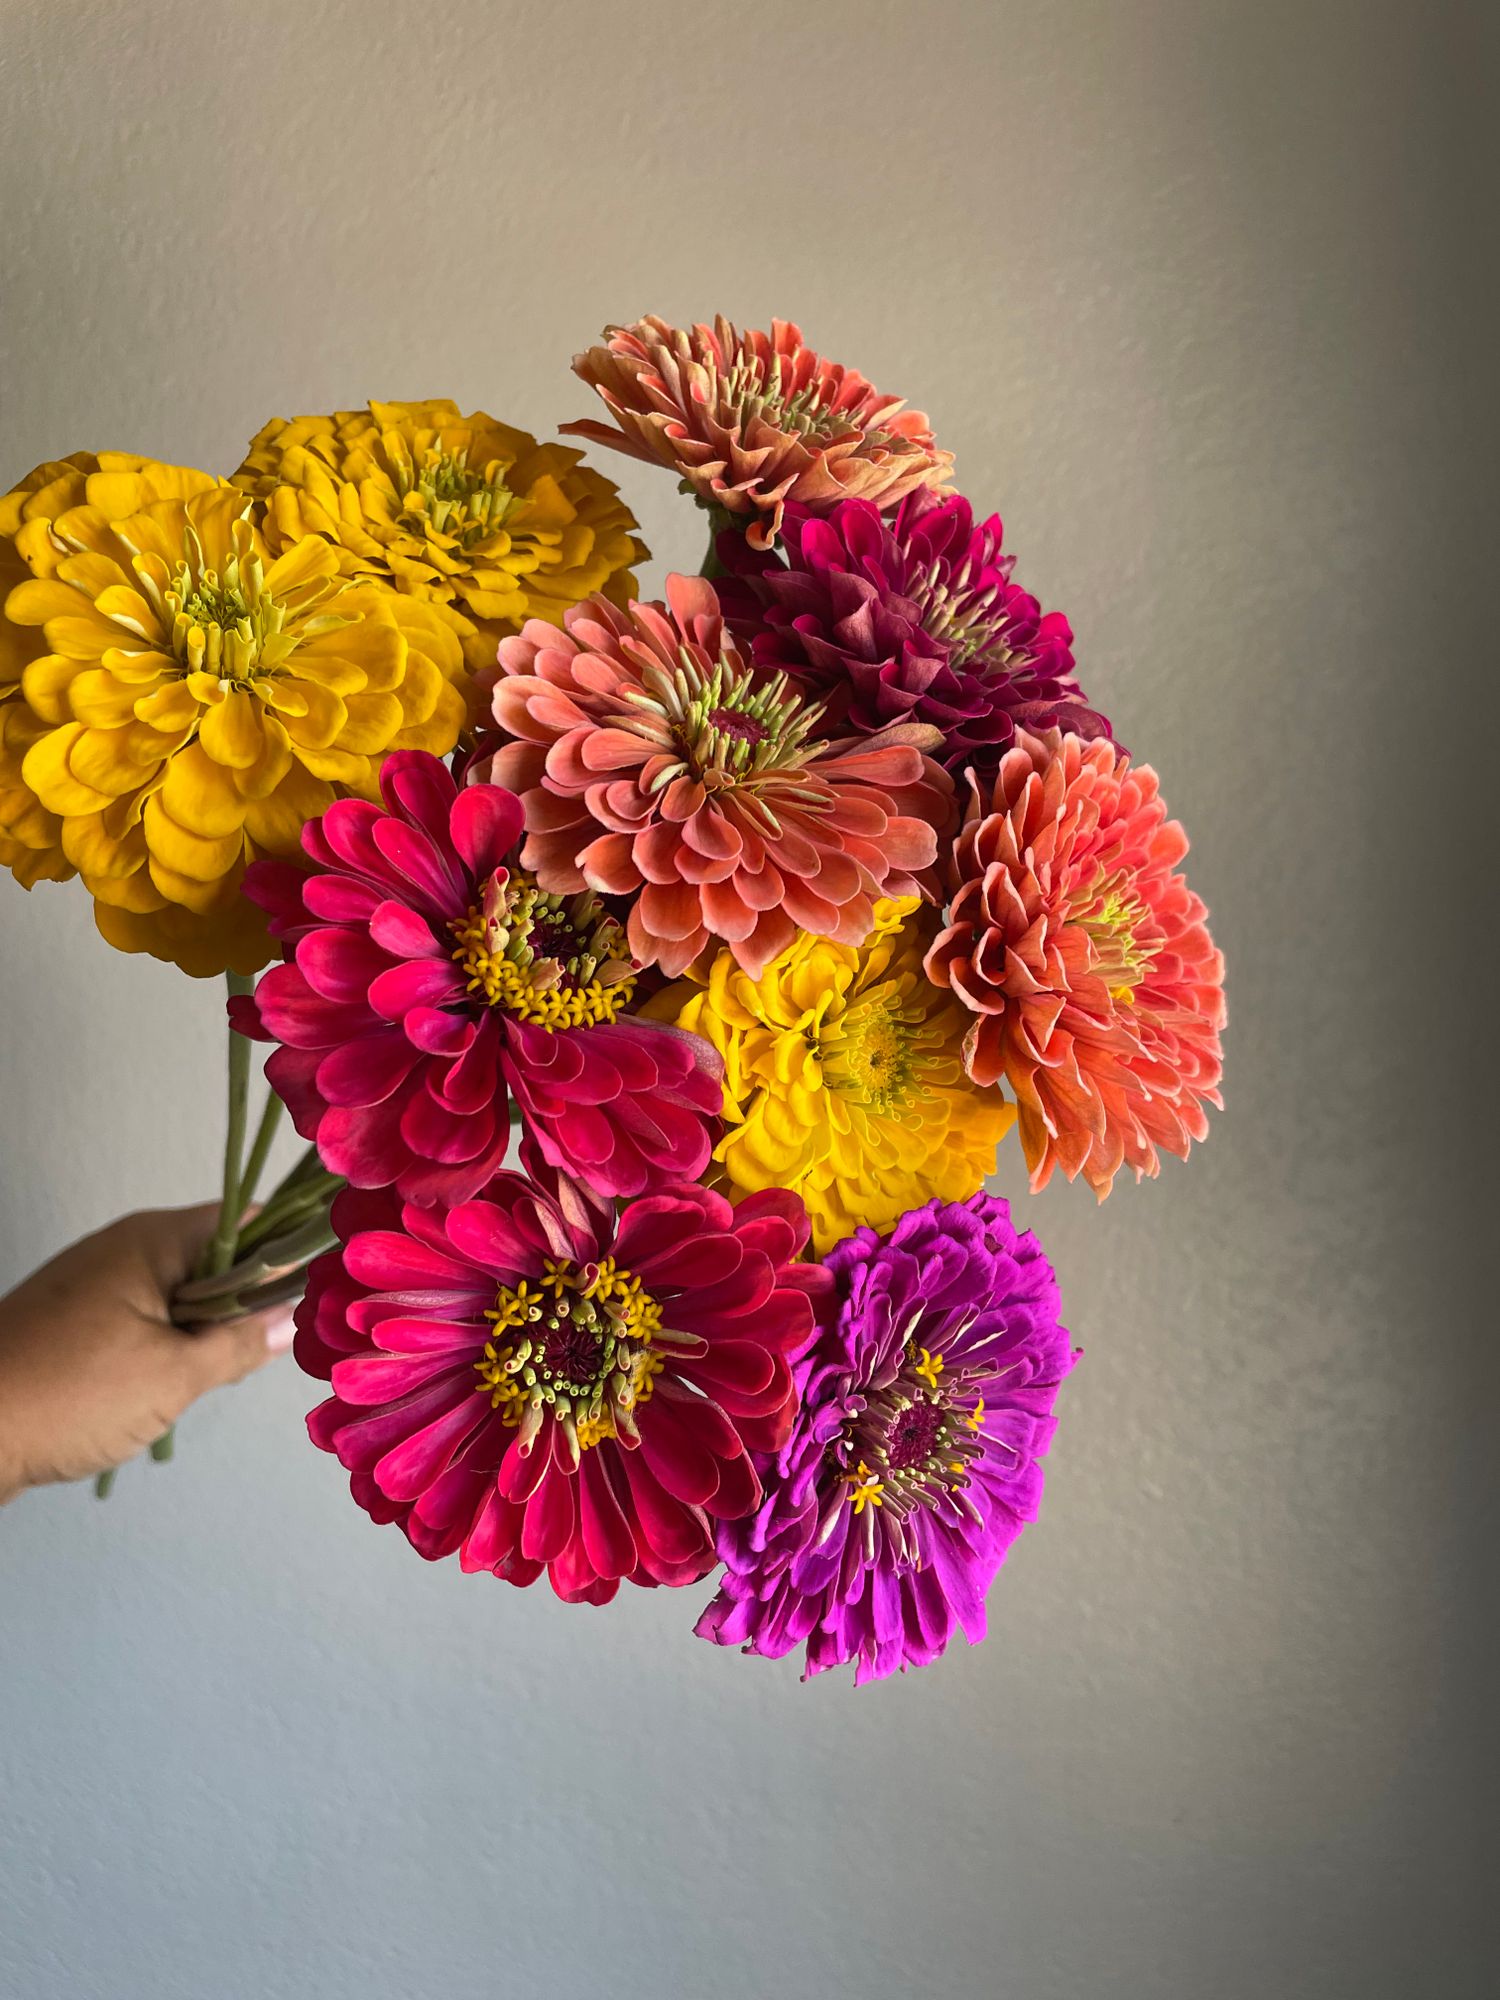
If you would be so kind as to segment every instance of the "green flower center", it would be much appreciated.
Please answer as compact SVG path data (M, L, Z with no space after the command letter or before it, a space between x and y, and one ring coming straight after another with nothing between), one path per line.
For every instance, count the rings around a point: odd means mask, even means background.
M451 955L464 974L469 994L551 1032L614 1021L636 990L635 964L623 929L590 891L567 897L541 893L533 877L518 870L500 870L484 885L483 901L450 927L456 944Z
M1106 982L1114 999L1131 1005L1134 989L1147 974L1155 955L1156 945L1141 942L1140 935L1149 914L1141 900L1123 888L1118 877L1110 881L1097 883L1075 912L1075 919L1088 934L1095 953L1095 970Z
M653 666L642 677L665 713L682 756L657 774L652 789L662 790L677 777L688 775L706 782L710 789L765 773L798 767L807 760L807 737L822 714L821 705L807 705L781 672L767 678L722 656L708 669L684 646L675 677Z
M401 503L403 516L421 523L427 529L469 548L495 531L503 522L515 498L504 482L505 465L494 460L480 470L469 467L466 447L453 452L433 449L424 453Z
M818 1039L825 1086L855 1097L878 1115L889 1116L910 1101L921 1062L917 1031L921 1024L909 1022L889 988L884 986L842 1013L830 1030Z
M897 441L890 434L875 428L867 430L847 412L832 407L840 386L836 380L815 381L788 396L781 388L778 363L743 354L720 379L719 407L724 420L734 419L742 430L759 417L776 428L822 444L861 434L869 445L888 446Z
M255 550L249 522L241 518L232 525L233 553L218 570L209 564L196 529L189 523L184 534L185 555L173 571L163 597L172 653L185 673L204 671L226 680L246 682L278 671L299 643L299 633L287 631L288 607L266 590L264 564ZM304 593L303 610L324 593Z
M498 1289L495 1306L484 1313L495 1329L475 1370L506 1425L519 1428L523 1445L533 1438L549 1411L561 1425L573 1451L580 1452L621 1433L634 1438L633 1410L650 1397L664 1358L654 1343L662 1328L662 1309L636 1276L607 1258L587 1266L548 1259L541 1278Z

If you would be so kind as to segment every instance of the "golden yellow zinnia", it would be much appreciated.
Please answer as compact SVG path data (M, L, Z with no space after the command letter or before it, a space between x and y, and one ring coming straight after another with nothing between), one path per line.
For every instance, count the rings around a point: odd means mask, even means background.
M51 523L64 512L83 503L89 476L144 473L153 498L178 496L214 483L208 476L182 467L155 464L133 454L81 452L38 466L0 501L0 607L15 586L31 577L49 577L68 550L51 533ZM61 848L61 823L21 783L21 768L26 753L48 727L29 710L21 696L21 675L36 649L33 634L0 616L0 862L28 888L41 880L65 880L75 872Z
M272 955L261 913L238 893L245 865L259 856L295 854L302 825L340 794L375 795L380 759L394 749L452 750L464 722L463 659L457 637L427 604L342 574L338 548L315 535L267 548L263 505L210 475L136 459L80 456L34 474L5 503L4 577L11 582L0 621L0 656L11 677L8 697L0 689L0 827L8 846L0 855L24 882L76 870L93 896L100 932L119 949L148 951L195 974L254 971ZM69 503L53 514L43 495L57 489Z
M863 1222L883 1230L908 1209L934 1196L953 1201L973 1195L994 1167L996 1150L1015 1114L998 1090L976 1087L964 1076L960 1051L969 1017L924 974L921 958L935 931L931 916L911 900L878 903L875 929L858 949L804 934L753 980L726 950L717 954L704 977L677 982L644 1010L710 1040L725 1060L724 1113L727 1129L715 1153L731 1196L782 1186L800 1193L811 1215L814 1247L821 1254Z
M441 608L461 637L471 668L493 667L497 642L534 616L560 626L564 611L593 593L622 605L636 593L630 566L647 553L632 532L636 525L612 482L582 463L579 450L539 441L480 412L464 417L450 400L371 403L363 410L271 421L255 437L233 483L267 500L272 534L290 542L311 531L338 542L351 574L371 576Z

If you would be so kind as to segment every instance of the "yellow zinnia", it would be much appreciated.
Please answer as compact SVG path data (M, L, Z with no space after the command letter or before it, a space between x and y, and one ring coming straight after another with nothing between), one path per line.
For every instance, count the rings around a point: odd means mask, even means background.
M644 1010L712 1041L725 1060L724 1113L727 1129L715 1153L731 1196L775 1186L799 1192L811 1216L814 1248L821 1254L863 1222L883 1230L908 1209L934 1196L953 1201L974 1194L994 1167L996 1149L1015 1116L997 1089L976 1087L963 1075L961 1047L969 1016L923 972L922 956L933 934L932 918L911 899L877 904L875 931L858 949L803 934L755 980L722 950L703 974L669 987Z
M14 586L32 577L50 577L68 550L51 535L51 523L61 514L83 503L90 475L141 474L143 467L154 498L183 494L213 482L206 475L175 466L157 465L133 454L77 452L62 460L42 463L0 501L0 608ZM25 754L48 727L30 712L21 695L21 675L36 649L33 634L0 616L0 862L28 889L40 880L65 880L75 872L61 848L61 823L21 783L21 769Z
M255 437L233 483L267 500L272 533L290 541L312 531L339 543L351 574L371 576L438 606L460 634L471 668L493 668L497 642L534 616L560 626L565 610L594 593L622 605L636 593L630 566L647 554L632 532L636 525L612 482L582 463L579 450L539 441L480 412L464 417L450 400L371 403L363 410L271 421Z
M452 750L464 722L463 659L456 636L428 605L342 574L338 548L315 535L267 547L262 504L209 475L132 458L82 455L36 473L4 503L6 581L0 656L12 675L8 697L1 689L0 824L10 850L0 854L24 881L76 869L93 896L100 932L119 949L148 951L195 974L254 971L272 955L262 914L238 893L245 866L260 855L294 855L303 823L342 793L375 795L380 761L392 749ZM51 513L47 492L70 503Z

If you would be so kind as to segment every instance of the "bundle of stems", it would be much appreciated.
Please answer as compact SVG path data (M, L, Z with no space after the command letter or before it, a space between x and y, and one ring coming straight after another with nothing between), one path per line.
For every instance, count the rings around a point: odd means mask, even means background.
M282 1117L283 1102L269 1085L252 1140L246 1148L252 1063L251 1043L230 1026L227 1047L227 1110L222 1187L217 1222L192 1278L179 1287L171 1302L172 1321L188 1332L288 1302L302 1296L309 1263L336 1242L329 1218L332 1201L345 1182L322 1167L314 1147L308 1148L257 1209L254 1201ZM173 1457L175 1431L171 1428L151 1446L151 1457L161 1463ZM230 996L251 992L254 981L230 972L226 979ZM113 1469L98 1476L95 1491L101 1499L109 1494L116 1476Z

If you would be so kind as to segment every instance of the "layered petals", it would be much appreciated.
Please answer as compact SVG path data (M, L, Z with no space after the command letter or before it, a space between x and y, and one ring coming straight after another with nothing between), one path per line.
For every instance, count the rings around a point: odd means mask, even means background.
M463 1202L494 1175L510 1143L511 1107L549 1165L577 1174L606 1196L637 1194L661 1172L693 1177L707 1164L720 1097L720 1060L701 1038L626 1014L635 983L620 929L588 894L563 901L543 895L511 861L524 816L513 793L483 783L460 790L439 758L415 751L388 758L381 776L381 807L355 800L336 802L306 834L304 871L263 863L247 877L246 892L265 911L286 955L237 1010L244 1031L281 1044L267 1068L303 1136L315 1141L326 1166L358 1187L392 1186L415 1203Z
M949 904L945 923L925 955L927 973L971 1014L963 1055L968 1075L983 1086L1006 1082L1016 1098L1020 1135L1035 1189L1059 1169L1069 1180L1080 1174L1103 1200L1122 1166L1140 1178L1157 1174L1161 1150L1181 1157L1208 1132L1207 1105L1221 1106L1224 963L1207 930L1206 909L1179 871L1188 843L1180 825L1168 819L1155 774L1109 744L1051 732L1020 732L991 783L973 778L963 828L948 865Z
M668 467L707 505L734 519L758 549L773 544L789 501L821 513L854 496L888 508L916 489L944 484L953 455L936 447L926 416L879 392L861 375L813 352L791 322L773 321L770 332L738 329L723 317L684 330L650 315L632 325L607 327L602 343L575 357L574 371L599 394L614 421L613 426L586 419L563 427L568 432Z
M725 632L714 588L702 579L673 576L666 603L617 608L597 598L567 613L561 633L535 622L501 645L492 701L495 727L478 770L522 797L528 834L521 859L548 891L566 895L586 889L631 900L628 933L635 958L675 977L718 940L755 976L802 930L857 945L870 932L877 898L918 892L952 810L951 781L925 754L938 732L912 724L864 738L821 742L811 734L819 717L778 675L763 675L744 661Z
M646 554L615 485L584 463L578 450L538 440L479 411L465 417L450 400L370 403L365 409L268 422L253 440L233 483L266 502L272 534L289 545L311 533L334 542L349 574L372 578L430 605L459 637L474 670L492 664L497 640L533 617L559 625L566 607L593 593L623 604L635 593L631 566Z
M397 1523L420 1554L527 1586L545 1572L554 1591L569 1602L606 1603L624 1580L647 1586L692 1582L714 1564L714 1523L753 1511L763 1494L749 1451L776 1450L792 1429L794 1359L808 1347L833 1283L819 1267L794 1263L807 1238L806 1220L785 1197L735 1208L696 1185L660 1184L621 1210L555 1170L530 1146L522 1150L527 1174L497 1174L474 1199L438 1212L402 1203L393 1190L340 1196L333 1213L341 1248L317 1261L297 1317L299 1363L334 1392L308 1419L312 1440L346 1466L355 1500L376 1520Z
M240 892L245 872L261 857L295 854L303 825L341 795L373 793L382 758L398 748L450 751L464 722L463 655L456 637L423 605L342 575L333 546L314 536L273 550L262 506L209 475L116 453L37 469L35 491L7 503L0 663L11 678L0 692L0 855L25 881L77 871L94 897L99 929L112 944L174 961L192 974L256 970L272 953L264 922Z
M1016 1232L1005 1201L978 1193L963 1204L929 1203L906 1214L884 1238L861 1226L826 1258L838 1301L813 1344L794 1364L799 1413L783 1445L755 1459L763 1496L755 1510L720 1524L716 1537L725 1568L721 1589L696 1626L700 1637L772 1658L805 1647L805 1676L853 1663L857 1685L937 1659L958 1633L974 1644L985 1636L985 1595L1009 1549L1037 1512L1057 1390L1076 1358L1058 1318L1057 1281L1033 1234Z
M822 1253L863 1222L884 1228L929 1194L958 1200L975 1192L995 1167L996 1150L1016 1115L1000 1091L974 1085L959 1060L967 1015L951 996L938 992L923 973L922 956L936 929L935 917L909 901L877 905L873 935L860 947L800 935L755 979L726 951L650 1001L647 1011L709 1040L724 1062L724 1131L713 1156L735 1196L780 1186L795 1191L809 1210L815 1247Z
M783 527L783 552L759 555L731 530L719 537L720 559L735 575L718 586L727 617L759 667L781 671L824 703L828 727L868 735L908 721L934 726L942 735L937 757L948 768L993 768L1018 728L1061 727L1085 738L1110 735L1109 722L1090 708L1075 676L1069 622L1058 612L1043 613L1037 600L1013 581L1014 556L1005 552L999 515L977 524L964 497L918 489L887 519L867 500L843 502L824 518L790 506Z

